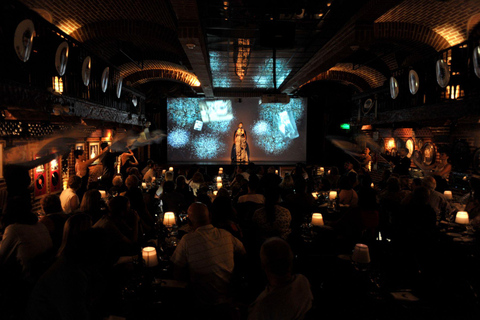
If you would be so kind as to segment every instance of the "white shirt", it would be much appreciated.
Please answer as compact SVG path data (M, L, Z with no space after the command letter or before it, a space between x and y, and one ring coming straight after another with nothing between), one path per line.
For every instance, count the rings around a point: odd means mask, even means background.
M69 188L68 188L62 192L60 196L61 205L64 213L67 214L71 214L73 211L71 207L70 206L71 199L74 197L77 197L77 199L79 202L78 197L73 189Z
M194 232L186 234L180 241L174 253L171 258L172 262L179 267L188 267L192 287L196 295L201 302L210 305L225 302L228 297L228 289L230 281L234 268L234 253L245 254L245 248L241 242L227 231L222 229L215 228L212 224L197 228Z

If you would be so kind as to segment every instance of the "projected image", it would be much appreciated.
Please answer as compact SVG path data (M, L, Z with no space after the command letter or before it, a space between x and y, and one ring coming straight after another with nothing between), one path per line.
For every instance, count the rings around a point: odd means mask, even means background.
M202 121L205 123L211 122L228 121L233 119L232 108L230 100L217 100L213 101L200 101L199 105Z
M167 112L167 120L168 124L167 133L167 160L173 162L193 162L197 161L216 162L229 162L238 158L233 159L233 150L240 146L242 141L236 141L233 132L237 132L239 123L243 123L245 131L245 145L248 145L248 161L254 162L269 161L296 162L306 160L306 101L302 99L292 98L288 104L273 103L267 104L261 104L259 98L247 98L227 100L212 100L189 98L168 99Z

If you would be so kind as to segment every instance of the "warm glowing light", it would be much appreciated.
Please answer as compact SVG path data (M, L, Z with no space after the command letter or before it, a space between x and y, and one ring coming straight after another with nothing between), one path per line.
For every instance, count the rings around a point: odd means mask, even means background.
M311 224L315 226L323 226L324 224L323 218L322 214L318 213L314 213L312 216Z
M223 186L222 182L217 182L217 190L221 189Z
M456 26L454 26L452 22L447 22L447 23L439 25L438 25L434 28L432 30L437 33L444 38L448 42L450 46L454 46L465 41L466 39L463 30Z
M175 216L174 212L165 212L163 221L163 225L170 227L176 224Z
M216 181L218 182L222 182L222 177L218 176L217 175Z
M329 199L332 201L336 199L337 197L337 191L330 191L329 195Z
M173 167L169 167L169 171L174 171L174 168Z
M142 257L145 262L145 265L148 267L153 267L158 265L158 259L155 247L146 247L142 249Z
M445 198L448 200L454 199L453 198L452 191L448 190L445 190L444 193Z
M469 216L467 212L465 211L458 211L456 215L455 222L459 224L469 224Z
M56 77L52 77L52 86L55 92L62 94L63 92L63 81L61 77L55 76Z
M250 44L250 39L238 38L237 42L235 58L235 67L236 65L235 71L236 75L240 78L241 82L243 80L246 74L247 69L250 58L251 49Z
M77 22L72 19L65 19L67 20L63 20L56 26L65 33L69 35L81 27L81 25Z
M392 138L388 140L387 144L386 149L390 151L391 150L396 147L395 142L396 141Z
M372 126L370 125L363 125L361 128L361 130L372 130Z
M132 84L134 86L159 79L169 79L183 82L191 86L197 87L201 85L201 83L195 74L188 71L185 67L171 62L154 60L145 60L143 63L143 70L138 69L135 63L131 62L124 64L119 68L121 69L120 76L124 78L124 79L129 76L138 72L142 72L146 70L152 70L151 75L147 78L143 78Z
M217 190L214 190L213 193L214 196L217 196L218 192Z

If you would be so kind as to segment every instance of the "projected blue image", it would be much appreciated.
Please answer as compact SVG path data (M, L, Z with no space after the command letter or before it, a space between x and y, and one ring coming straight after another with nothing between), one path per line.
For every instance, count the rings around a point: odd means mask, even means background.
M289 149L292 140L299 137L299 133L297 128L297 124L303 117L305 108L301 99L291 99L289 104L261 104L259 107L259 116L260 120L255 122L252 132L254 138L257 143L267 154L280 155Z
M232 162L232 150L234 143L234 132L241 121L245 129L250 152L249 161L270 161L297 162L306 160L306 103L304 99L292 98L288 104L261 104L259 98L246 98L229 100L225 99L212 100L188 98L168 99L167 112L167 160L174 162L194 162L198 161L217 162Z

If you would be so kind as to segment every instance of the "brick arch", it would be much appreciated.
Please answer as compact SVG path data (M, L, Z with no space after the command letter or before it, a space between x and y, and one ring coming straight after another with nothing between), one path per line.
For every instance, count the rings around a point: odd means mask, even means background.
M70 36L83 43L87 43L98 39L122 39L142 41L149 43L154 43L158 46L161 46L165 50L176 52L180 49L174 44L178 42L176 31L161 25L147 21L129 20L116 20L114 21L101 21L82 26L71 33Z
M385 75L384 75L376 69L365 66L360 66L354 70L352 63L339 63L330 69L332 71L340 71L352 74L357 76L365 80L368 84L370 88L376 88L382 86L386 79Z
M375 40L403 40L423 43L428 45L438 51L446 49L450 47L449 42L439 34L428 27L417 24L402 22L378 22L374 24L374 29L373 31Z
M367 81L361 77L352 73L346 72L344 71L331 70L321 73L301 86L318 81L326 80L343 83L343 84L352 85L358 89L361 92L369 90L371 88Z
M121 76L133 86L137 86L147 82L159 80L167 80L185 83L190 86L199 86L200 83L196 75L190 72L180 65L164 61L159 61L149 60L144 62L143 69L141 69L134 63L127 63L119 67Z
M469 19L467 23L467 38L469 38L471 34L471 33L480 23L480 13L478 13L469 18Z

